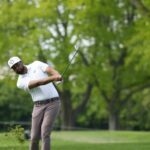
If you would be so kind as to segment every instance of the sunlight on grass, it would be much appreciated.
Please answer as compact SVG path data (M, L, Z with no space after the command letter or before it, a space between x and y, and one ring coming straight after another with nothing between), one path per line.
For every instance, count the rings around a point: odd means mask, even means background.
M70 141L86 143L120 143L127 143L150 142L150 133L142 132L135 132L117 131L116 132L110 131L87 131L89 132L83 131L77 131L79 132L73 131L75 132L69 131L63 131L61 132L56 132L52 135L54 139L58 140L59 141L61 140L66 141Z

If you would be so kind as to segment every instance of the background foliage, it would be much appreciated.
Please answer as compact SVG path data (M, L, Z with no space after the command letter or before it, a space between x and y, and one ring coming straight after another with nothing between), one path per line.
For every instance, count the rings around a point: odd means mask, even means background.
M150 64L149 62L150 52L149 48L150 32L150 23L149 19L150 15L150 4L149 0L78 0L57 0L53 1L45 0L8 0L6 1L2 0L0 3L0 54L1 63L0 80L0 106L1 110L0 115L1 121L30 121L32 106L32 102L30 96L26 93L16 88L16 80L17 76L7 68L7 61L11 56L16 55L22 58L25 64L27 64L35 60L40 60L49 63L62 73L69 61L73 55L75 45L80 48L78 54L64 77L64 83L57 87L60 93L62 100L62 108L59 120L59 127L69 129L76 126L81 127L109 129L111 130L122 129L131 129L146 130L150 129L149 121L150 117L149 109L150 105L149 99L150 73L149 68Z

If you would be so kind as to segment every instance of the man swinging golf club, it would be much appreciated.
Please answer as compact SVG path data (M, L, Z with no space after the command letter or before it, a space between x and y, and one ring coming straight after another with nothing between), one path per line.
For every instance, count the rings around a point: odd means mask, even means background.
M17 87L22 89L30 93L34 104L32 115L31 137L31 139L30 150L39 150L39 141L41 137L42 143L42 150L50 150L50 136L52 129L53 124L56 117L59 111L61 102L60 101L59 95L57 91L52 82L55 81L62 81L62 77L57 71L47 64L40 61L35 61L32 63L28 65L24 65L22 61L19 57L14 56L9 59L8 62L9 67L12 69L19 75L17 83Z

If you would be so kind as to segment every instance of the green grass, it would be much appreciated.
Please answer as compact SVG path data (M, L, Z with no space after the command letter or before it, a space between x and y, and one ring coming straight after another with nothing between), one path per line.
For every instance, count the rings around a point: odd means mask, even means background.
M65 131L55 132L53 130L52 135L52 150L102 150L149 150L150 148L150 132L139 132L119 131L115 132L103 131ZM29 141L25 141L24 143L19 143L16 139L15 137L5 135L5 133L1 133L0 136L0 150L28 150Z

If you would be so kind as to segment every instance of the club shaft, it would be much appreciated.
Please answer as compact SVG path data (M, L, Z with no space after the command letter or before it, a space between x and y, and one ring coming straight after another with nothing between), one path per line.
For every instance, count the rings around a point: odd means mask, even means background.
M78 51L78 49L77 49L74 54L69 63L66 67L62 74L62 78L70 66L72 61L75 57Z

